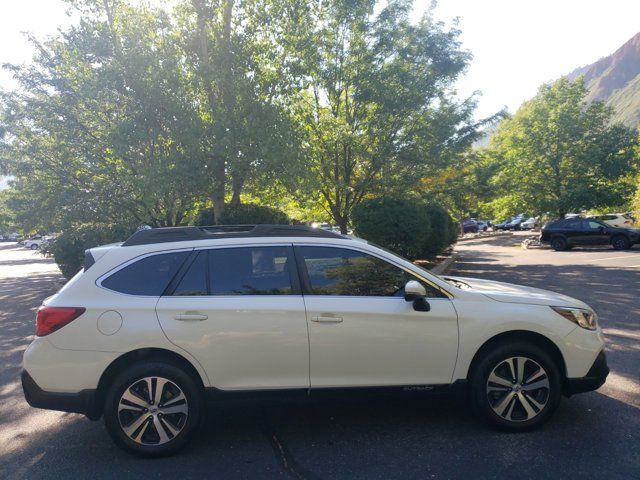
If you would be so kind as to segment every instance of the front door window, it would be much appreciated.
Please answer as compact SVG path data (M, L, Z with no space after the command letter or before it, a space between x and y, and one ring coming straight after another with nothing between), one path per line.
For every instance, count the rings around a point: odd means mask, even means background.
M407 271L371 255L358 251L348 249L328 247L299 247L308 273L310 295L350 296L391 297L404 297L404 286L408 280L415 280L424 285L429 298L447 298L441 291Z

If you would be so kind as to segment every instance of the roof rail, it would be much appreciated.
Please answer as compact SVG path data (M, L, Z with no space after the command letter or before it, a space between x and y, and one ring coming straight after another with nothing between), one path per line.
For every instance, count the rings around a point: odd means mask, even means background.
M137 231L124 242L121 246L129 246L162 243L172 242L229 238L268 237L313 237L336 238L349 238L334 232L300 225L256 224L254 225L222 225L155 228Z

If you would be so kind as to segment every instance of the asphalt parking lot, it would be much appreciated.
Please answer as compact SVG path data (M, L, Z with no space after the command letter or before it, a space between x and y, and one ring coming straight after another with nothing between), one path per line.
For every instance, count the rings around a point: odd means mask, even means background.
M498 237L461 242L456 274L502 280L558 291L584 300L598 311L608 341L607 354L612 372L606 385L598 391L564 399L555 417L541 429L527 434L508 434L491 431L475 421L461 401L450 396L425 398L298 402L246 402L223 405L212 412L196 442L176 457L157 460L141 459L120 451L109 439L101 422L90 422L81 416L33 409L23 399L19 379L21 357L33 334L35 310L44 298L59 289L61 278L53 262L13 244L0 244L0 471L1 479L72 478L224 478L371 479L579 478L639 479L640 473L640 246L625 252L603 249L557 252L537 249L523 250L513 245L520 237Z

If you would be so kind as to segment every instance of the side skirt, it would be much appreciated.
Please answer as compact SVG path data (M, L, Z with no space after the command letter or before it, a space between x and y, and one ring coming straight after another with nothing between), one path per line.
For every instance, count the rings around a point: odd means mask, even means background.
M269 390L232 391L221 390L214 387L206 388L207 399L211 402L241 400L295 400L318 399L364 399L375 397L411 398L422 395L453 394L466 391L467 380L458 380L452 384L440 385L412 385L381 387L318 388L283 389Z

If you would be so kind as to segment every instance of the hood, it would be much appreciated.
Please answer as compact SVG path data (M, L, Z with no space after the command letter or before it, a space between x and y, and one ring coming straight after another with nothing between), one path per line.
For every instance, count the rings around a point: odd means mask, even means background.
M445 276L444 279L451 279L469 285L469 291L480 293L496 301L510 303L555 306L562 306L584 308L590 308L584 302L568 296L550 291L536 288L496 281L462 277Z

